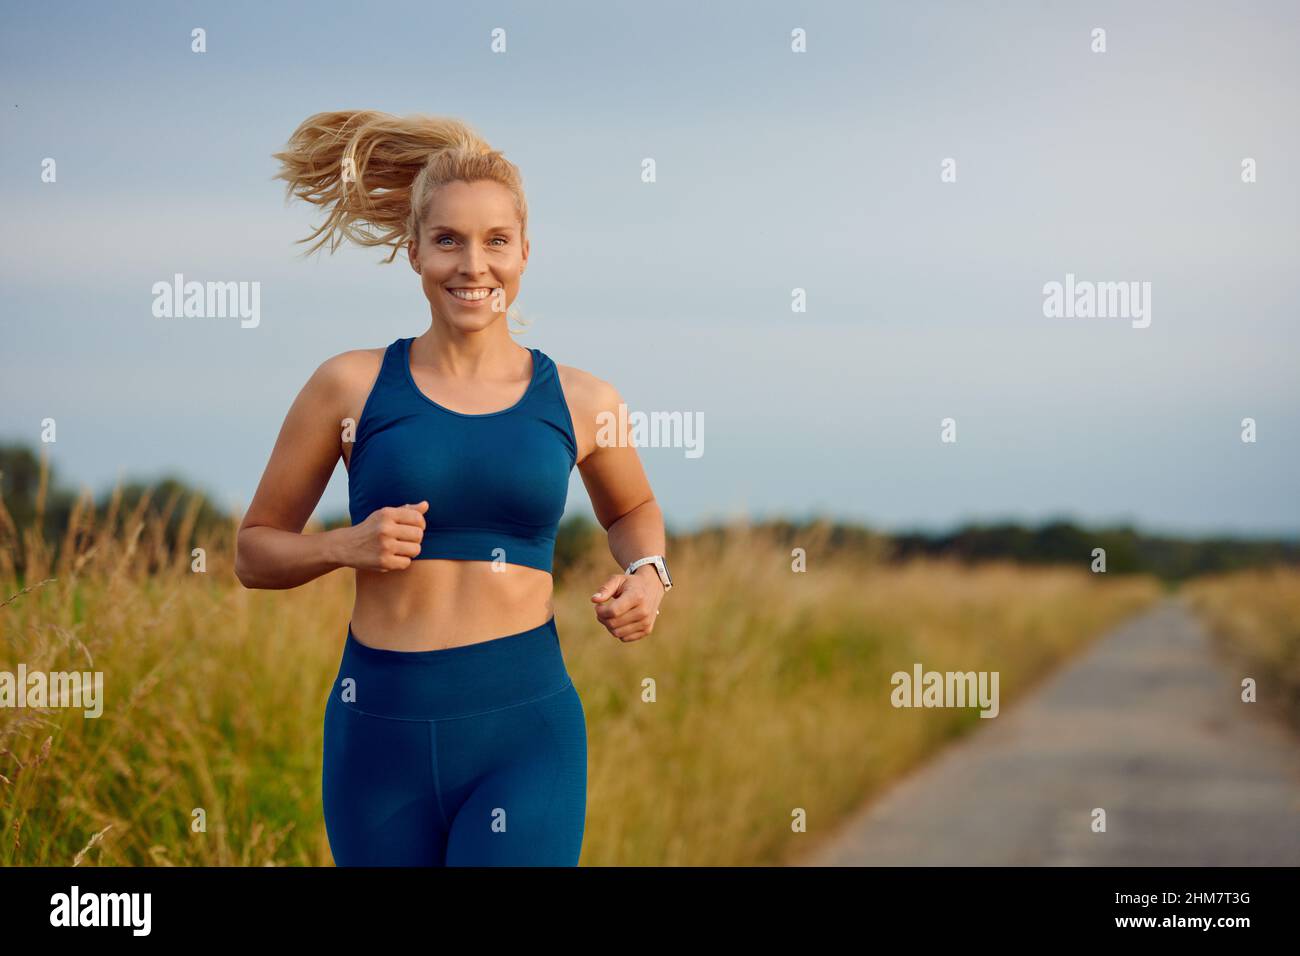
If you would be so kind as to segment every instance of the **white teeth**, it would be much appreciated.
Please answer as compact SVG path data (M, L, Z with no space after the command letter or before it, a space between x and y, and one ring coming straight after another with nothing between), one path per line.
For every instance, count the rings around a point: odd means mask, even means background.
M488 289L482 289L478 290L448 290L455 296L462 299L471 300L476 300L485 298L490 295L492 290Z

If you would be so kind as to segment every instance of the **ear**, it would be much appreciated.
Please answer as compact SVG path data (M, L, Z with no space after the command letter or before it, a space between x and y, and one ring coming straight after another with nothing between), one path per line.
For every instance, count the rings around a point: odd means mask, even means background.
M420 269L418 261L418 239L410 239L407 244L408 258L413 269L416 273L420 273Z

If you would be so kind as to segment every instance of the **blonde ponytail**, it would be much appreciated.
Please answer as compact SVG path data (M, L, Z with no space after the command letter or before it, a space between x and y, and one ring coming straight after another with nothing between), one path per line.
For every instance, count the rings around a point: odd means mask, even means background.
M503 184L512 192L521 223L521 240L527 233L527 209L519 170L459 119L427 115L397 116L372 110L318 112L302 122L290 137L285 150L272 154L282 165L274 178L286 180L286 203L292 195L328 210L327 220L308 237L297 242L320 240L303 254L308 256L329 242L331 254L345 237L361 246L393 246L386 261L391 263L408 241L419 236L433 188L450 182L488 180Z

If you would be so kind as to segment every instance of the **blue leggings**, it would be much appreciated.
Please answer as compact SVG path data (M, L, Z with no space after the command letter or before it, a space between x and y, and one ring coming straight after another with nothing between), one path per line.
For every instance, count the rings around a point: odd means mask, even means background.
M338 674L325 709L322 790L324 818L331 851L337 866L577 866L585 824L587 760L586 714L565 666L553 617L537 628L483 642L428 651L402 652L360 644L349 627Z

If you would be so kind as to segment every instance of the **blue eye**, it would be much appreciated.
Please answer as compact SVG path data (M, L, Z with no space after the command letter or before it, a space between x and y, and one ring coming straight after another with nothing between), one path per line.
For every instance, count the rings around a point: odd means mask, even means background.
M434 240L436 244L441 244L443 239L450 239L454 241L454 237L448 234L442 234ZM504 237L494 237L492 241L499 241L504 244L508 244L509 240Z

